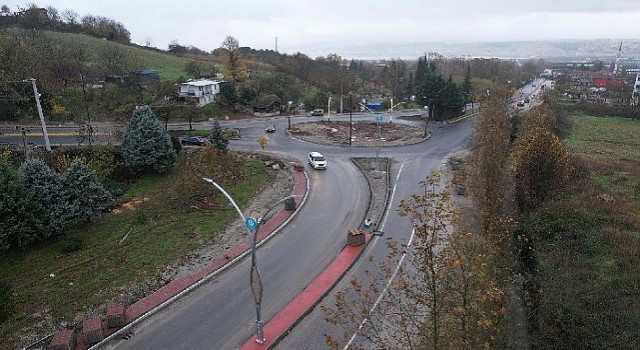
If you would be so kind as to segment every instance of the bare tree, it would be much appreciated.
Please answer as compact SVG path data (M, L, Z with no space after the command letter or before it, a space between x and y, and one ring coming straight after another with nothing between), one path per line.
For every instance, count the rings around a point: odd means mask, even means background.
M499 289L497 267L498 247L485 240L480 236L465 232L451 233L455 219L455 214L449 198L449 187L441 188L442 181L440 173L434 173L420 183L421 193L412 195L410 200L402 200L397 214L410 220L416 237L407 245L400 245L392 239L388 240L388 257L374 272L367 272L366 276L352 280L350 290L337 293L334 307L322 306L327 322L343 327L344 332L342 341L326 335L326 342L331 349L339 349L342 342L350 344L350 348L409 349L472 349L500 347L503 338L502 327L503 292ZM352 334L357 334L359 341L354 343Z

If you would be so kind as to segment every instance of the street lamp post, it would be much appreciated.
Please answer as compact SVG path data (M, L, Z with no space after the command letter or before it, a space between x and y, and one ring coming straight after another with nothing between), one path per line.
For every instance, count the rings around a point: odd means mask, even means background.
M291 118L290 111L291 113L291 108L293 101L288 101L287 114L288 124L288 128L290 131L291 127Z
M425 140L427 136L427 130L429 118L430 109L428 105L426 105L423 107L426 113L425 114L425 118L424 135Z
M288 200L296 197L296 195L292 195L281 199L268 208L264 215L256 219L253 217L245 217L232 197L219 185L210 178L203 178L204 181L210 183L224 194L234 207L247 228L249 237L251 240L251 259L250 284L255 303L256 315L256 343L263 344L265 340L263 328L264 324L261 314L261 307L263 292L263 287L259 271L257 265L256 246L258 233L260 226L268 220L267 218L270 212L280 204Z
M327 119L329 123L331 120L331 107L332 93L329 93L327 109Z
M350 92L349 97L349 146L353 145L352 144L352 123L353 125L352 118L352 95Z

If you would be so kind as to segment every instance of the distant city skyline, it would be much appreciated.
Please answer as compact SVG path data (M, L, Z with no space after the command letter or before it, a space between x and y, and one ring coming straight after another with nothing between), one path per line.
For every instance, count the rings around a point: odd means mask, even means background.
M640 17L640 0L611 0L606 2L591 0L542 0L526 3L508 0L463 0L432 3L416 0L383 1L371 0L365 2L326 0L321 1L297 0L277 0L271 1L241 0L225 3L198 2L186 3L165 0L149 1L132 1L112 0L103 2L84 0L48 0L44 2L0 1L0 4L6 5L14 12L32 2L41 7L52 6L61 12L71 8L81 17L85 15L103 16L122 23L131 33L132 43L166 49L173 40L184 46L194 46L206 51L211 51L220 46L226 36L234 36L241 44L255 49L276 50L290 54L298 52L320 56L335 53L345 58L353 58L340 48L357 47L385 48L424 43L459 44L568 39L605 39L620 40L638 39L638 21ZM393 51L383 57L393 58Z

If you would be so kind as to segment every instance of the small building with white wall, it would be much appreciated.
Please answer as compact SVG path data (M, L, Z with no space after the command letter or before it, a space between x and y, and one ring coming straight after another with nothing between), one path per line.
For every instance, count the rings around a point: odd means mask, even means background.
M180 84L179 91L179 99L190 100L196 100L198 105L204 105L215 101L216 95L220 95L220 85L221 81L216 81L203 79L201 80L193 80Z

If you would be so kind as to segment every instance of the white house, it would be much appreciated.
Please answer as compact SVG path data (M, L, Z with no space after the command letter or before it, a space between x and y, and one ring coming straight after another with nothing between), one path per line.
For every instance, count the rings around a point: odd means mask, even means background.
M204 105L215 101L215 97L220 93L220 85L221 81L216 81L203 79L201 80L197 80L185 82L180 84L179 97L185 99L196 99L199 105Z

